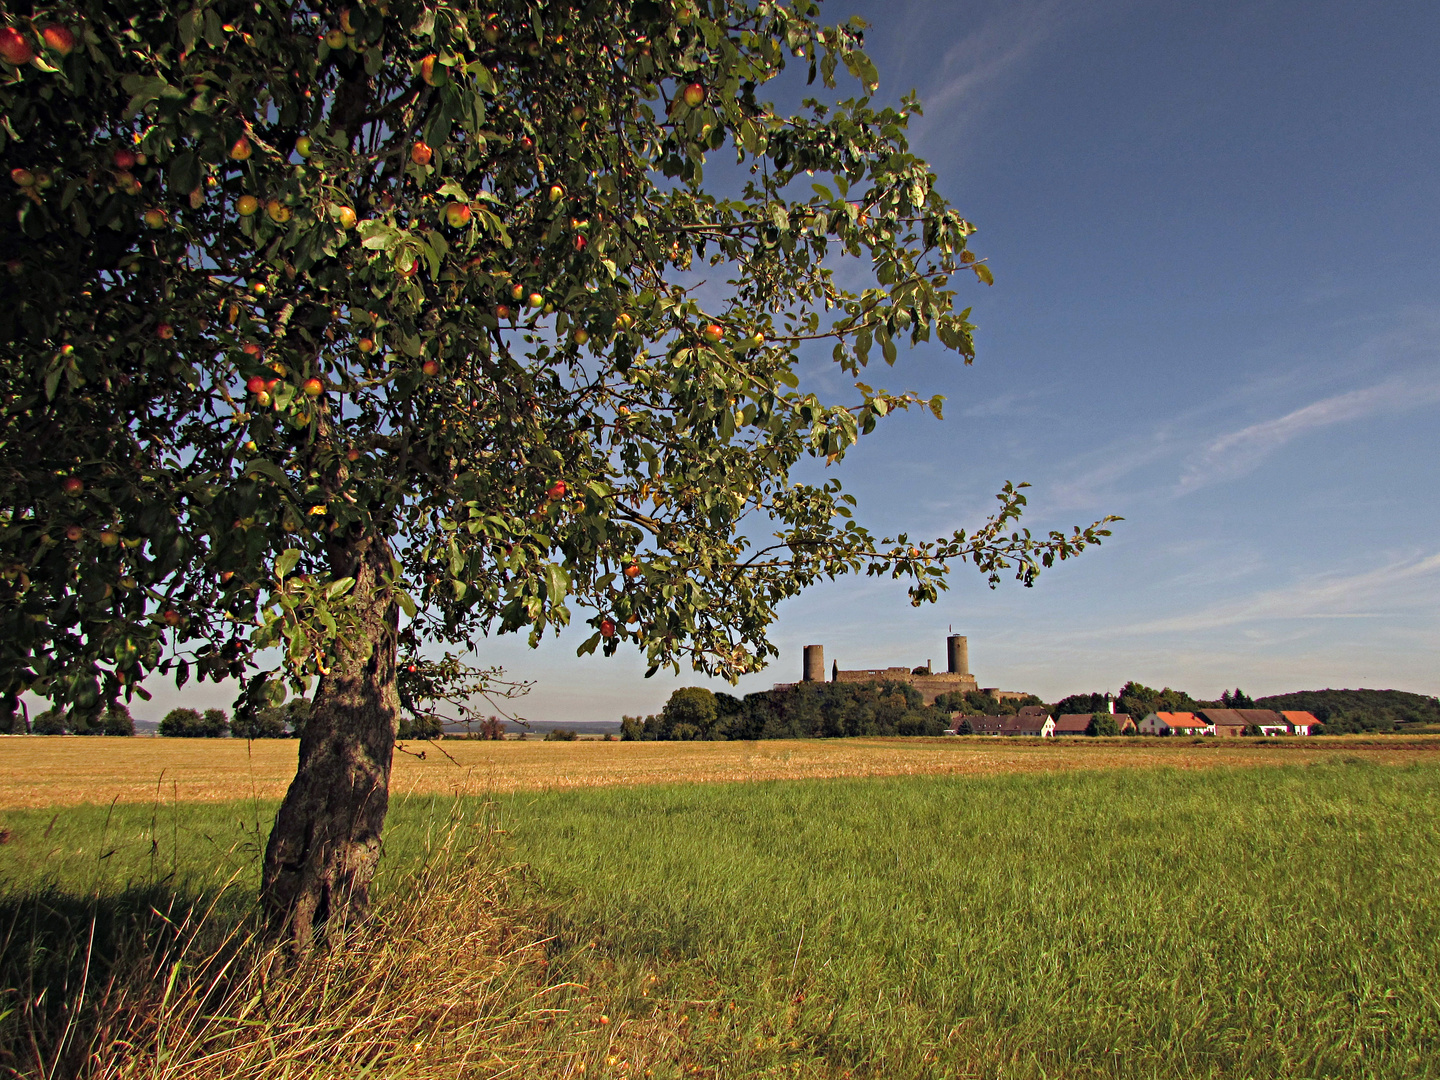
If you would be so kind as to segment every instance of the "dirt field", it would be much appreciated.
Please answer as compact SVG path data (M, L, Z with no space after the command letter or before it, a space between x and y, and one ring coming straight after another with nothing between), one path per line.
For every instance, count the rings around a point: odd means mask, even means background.
M1263 740L1074 739L1053 741L1014 738L886 739L665 743L501 741L449 741L439 744L413 743L396 755L391 789L396 793L471 793L626 784L729 781L918 774L983 774L1081 769L1235 766L1272 763L1301 764L1347 756L1385 763L1440 762L1440 736ZM279 798L295 769L298 742L78 737L0 737L0 809L95 803Z

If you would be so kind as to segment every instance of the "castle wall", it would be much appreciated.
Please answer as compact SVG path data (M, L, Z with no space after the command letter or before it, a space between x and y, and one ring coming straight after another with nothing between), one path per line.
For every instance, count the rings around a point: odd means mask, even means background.
M903 667L891 667L882 669L835 670L833 682L856 683L883 681L907 682L922 693L924 704L931 705L940 694L973 692L978 689L976 679L973 675L947 672L924 675L914 675L911 669Z

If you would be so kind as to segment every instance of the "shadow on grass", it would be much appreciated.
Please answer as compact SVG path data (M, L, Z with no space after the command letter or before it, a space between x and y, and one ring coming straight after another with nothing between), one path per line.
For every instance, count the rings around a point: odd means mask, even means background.
M83 1074L89 1064L109 1054L121 998L149 997L196 955L202 938L200 970L187 972L187 984L199 976L211 987L201 1004L223 1001L229 980L215 977L231 967L238 948L255 934L254 916L236 889L207 896L192 890L156 884L130 887L110 894L81 895L52 884L0 898L0 1069L9 1075L29 1077L69 1077Z

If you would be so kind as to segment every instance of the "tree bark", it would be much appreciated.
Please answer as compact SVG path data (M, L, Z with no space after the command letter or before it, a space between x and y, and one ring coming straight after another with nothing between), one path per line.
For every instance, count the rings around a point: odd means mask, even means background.
M360 535L337 543L330 553L335 577L355 576L353 595L360 607L361 625L371 651L340 655L318 685L300 743L298 769L279 811L267 844L262 875L261 899L272 926L290 935L298 948L309 947L315 933L333 919L339 926L365 917L388 803L388 785L400 707L396 686L397 608L384 581L392 554L384 538Z

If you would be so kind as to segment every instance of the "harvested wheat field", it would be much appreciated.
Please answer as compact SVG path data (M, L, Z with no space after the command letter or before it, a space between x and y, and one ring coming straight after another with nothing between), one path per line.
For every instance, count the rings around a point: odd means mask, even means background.
M716 782L903 775L971 775L1124 768L1197 768L1267 764L1303 764L1345 756L1390 765L1440 760L1440 736L1353 737L1305 739L1083 739L1052 741L1015 738L879 738L745 742L461 741L407 744L396 755L391 791L398 794L473 793L686 782ZM194 739L67 737L0 737L0 809L115 802L279 799L294 773L298 743L292 740L242 741Z

